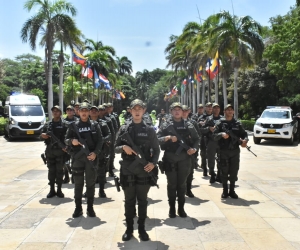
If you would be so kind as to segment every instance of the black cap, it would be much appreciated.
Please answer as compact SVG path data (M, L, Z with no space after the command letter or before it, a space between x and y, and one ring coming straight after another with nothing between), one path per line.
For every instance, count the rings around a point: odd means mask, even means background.
M205 106L207 107L208 106L212 106L212 103L211 102L207 102Z
M145 108L144 102L139 99L136 99L132 101L130 105L130 107L131 109L135 107L137 105L142 106L140 107Z
M225 105L227 106L223 109L225 110L231 107L233 110L234 108L232 104L227 104L229 105Z
M83 102L80 106L79 110L80 108L80 110L84 109L88 109L89 111L90 107L89 104L85 102Z
M170 108L171 110L175 108L175 107L179 107L179 108L183 109L183 107L181 103L179 102L175 102L171 104Z
M55 106L51 108L51 112L52 111L56 108L57 109L61 112L63 111L61 110L60 106L56 105Z

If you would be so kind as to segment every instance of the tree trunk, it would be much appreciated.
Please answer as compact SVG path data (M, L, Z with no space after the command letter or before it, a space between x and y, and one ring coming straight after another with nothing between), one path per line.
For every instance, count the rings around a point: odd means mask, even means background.
M53 90L52 77L53 71L52 54L52 47L53 47L50 43L50 45L46 47L48 47L47 55L48 69L47 74L48 78L47 83L48 81L48 116L49 120L52 120L52 113L51 109L53 106Z
M205 82L203 79L202 84L202 103L204 107L205 104Z
M234 116L237 120L238 118L238 88L237 90L238 82L238 69L236 66L234 69Z
M224 108L226 107L228 103L227 98L227 83L226 78L224 75L222 79L223 93L224 104Z
M60 69L59 76L59 105L63 113L64 108L63 105L64 107L63 98L63 75L64 67L63 69L64 59L63 51L62 42L61 45L61 50L59 58Z
M217 76L215 78L215 103L219 103L218 99L219 89L219 84L218 86L219 82L219 74L217 74Z
M200 104L200 82L197 81L197 98L196 105ZM195 112L197 112L197 107L196 110Z

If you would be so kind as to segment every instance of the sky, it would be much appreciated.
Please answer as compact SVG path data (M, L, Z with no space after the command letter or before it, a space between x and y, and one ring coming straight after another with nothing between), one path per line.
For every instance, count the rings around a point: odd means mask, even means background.
M112 46L116 51L117 57L127 56L132 61L133 73L146 69L150 71L157 68L165 69L167 64L164 51L170 41L169 39L171 35L180 35L185 25L189 22L199 22L204 20L209 16L223 10L233 13L238 16L250 15L255 20L264 26L270 26L269 19L278 15L284 15L289 11L291 6L295 5L296 0L216 0L212 1L196 0L68 0L77 8L77 14L75 20L78 27L86 37L97 41L101 41L105 45ZM0 12L0 58L9 58L13 59L18 55L29 53L44 57L44 53L42 47L37 47L36 51L32 51L28 43L21 42L20 33L21 29L26 20L36 13L35 9L29 12L23 8L25 0L0 0L1 5ZM71 54L71 50L69 49L65 52Z

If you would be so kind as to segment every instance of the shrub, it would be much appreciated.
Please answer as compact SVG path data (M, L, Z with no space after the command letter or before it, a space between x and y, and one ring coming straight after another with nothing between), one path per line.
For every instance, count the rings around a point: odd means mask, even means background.
M5 124L7 123L7 119L3 117L0 117L0 135L3 135L4 133Z
M241 120L243 126L245 130L253 131L254 123L255 125L255 120Z

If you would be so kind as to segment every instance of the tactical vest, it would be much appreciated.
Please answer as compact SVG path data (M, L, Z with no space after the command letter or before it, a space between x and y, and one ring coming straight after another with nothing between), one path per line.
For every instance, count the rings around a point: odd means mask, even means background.
M54 135L62 142L64 142L66 132L67 128L67 126L64 120L60 119L60 121L58 123L51 121L48 123L47 128L47 132L53 132ZM48 145L52 144L51 143L51 138L49 138L45 140L45 144ZM58 145L54 146L52 147L58 147ZM58 126L54 126L57 124L58 124Z
M220 132L224 132L227 130L231 130L239 139L241 135L240 134L239 129L241 125L240 121L237 120L233 118L231 121L228 121L224 118L222 118L218 121L222 124L218 125L222 127L221 128ZM221 138L219 142L220 148L223 149L235 149L239 148L239 142L235 142L234 144L231 137L227 138L229 139L225 139Z
M98 142L97 130L96 126L97 128L98 123L92 120L90 120L91 127L90 131L84 132L79 132L79 133L82 138L82 139L86 140L88 146L90 151L92 151L95 149ZM80 123L80 120L79 120L75 122L75 124L79 131L81 127L79 127Z

